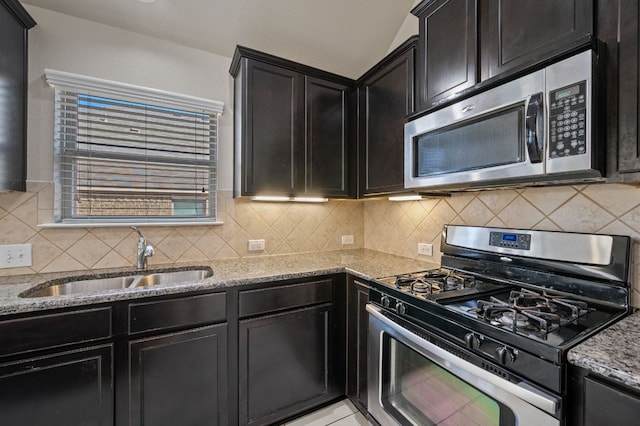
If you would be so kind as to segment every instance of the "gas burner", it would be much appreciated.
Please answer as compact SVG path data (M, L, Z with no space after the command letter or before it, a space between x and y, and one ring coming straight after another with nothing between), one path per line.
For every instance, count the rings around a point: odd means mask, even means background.
M415 294L422 294L433 293L433 288L431 284L427 282L420 280L415 280L412 285L411 291Z
M525 289L510 291L507 301L491 296L488 301L478 300L475 307L467 311L494 325L502 325L515 332L519 331L543 336L559 327L570 323L592 311L585 302L549 295L545 292L539 293Z
M442 278L447 276L450 272L445 270L439 269L434 269L432 270L428 270L424 272L423 278Z
M402 288L411 286L416 280L412 275L407 274L405 275L399 275L395 277L395 286L398 288Z

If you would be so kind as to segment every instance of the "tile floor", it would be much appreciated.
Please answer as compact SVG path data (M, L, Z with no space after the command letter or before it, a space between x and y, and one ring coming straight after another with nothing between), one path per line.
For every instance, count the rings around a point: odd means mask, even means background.
M329 425L334 426L368 426L372 425L358 410L348 399L346 399L316 411L281 426L325 426Z

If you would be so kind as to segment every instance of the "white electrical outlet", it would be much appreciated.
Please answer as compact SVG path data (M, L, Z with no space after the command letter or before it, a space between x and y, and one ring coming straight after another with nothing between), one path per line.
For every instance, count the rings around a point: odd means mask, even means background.
M421 255L429 256L433 256L433 246L432 244L424 243L418 243L418 254Z
M352 235L342 235L341 237L341 241L342 245L345 245L354 244L354 236Z
M18 245L4 245L0 246L0 268L4 268L27 267L32 265L32 244L20 244Z
M265 249L265 240L263 239L259 239L257 240L248 240L248 251L264 251Z

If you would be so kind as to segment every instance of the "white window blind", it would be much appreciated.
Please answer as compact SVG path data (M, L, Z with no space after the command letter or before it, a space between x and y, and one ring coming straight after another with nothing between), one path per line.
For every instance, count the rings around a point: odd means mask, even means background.
M216 205L217 113L191 105L187 108L172 106L168 101L148 103L143 93L136 92L135 96L110 95L104 90L97 92L56 85L55 104L55 143L56 217L60 222L87 221L140 221L144 222L167 221L215 220Z

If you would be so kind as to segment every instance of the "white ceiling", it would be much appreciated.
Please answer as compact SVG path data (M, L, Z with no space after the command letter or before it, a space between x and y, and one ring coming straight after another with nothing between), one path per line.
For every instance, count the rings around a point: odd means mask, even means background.
M144 3L138 0L21 0L24 3L185 45L228 57L232 57L236 43L350 77L356 78L384 56L412 7L414 0L157 0L152 3Z

